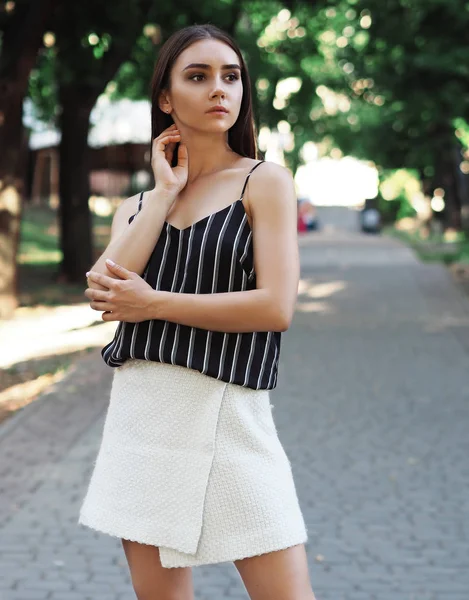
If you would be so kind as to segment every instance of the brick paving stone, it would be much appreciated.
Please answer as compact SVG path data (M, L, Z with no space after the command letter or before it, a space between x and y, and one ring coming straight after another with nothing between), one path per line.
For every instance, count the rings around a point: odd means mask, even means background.
M300 237L302 279L294 323L283 339L278 387L271 393L273 413L282 443L290 459L309 534L306 547L316 600L469 600L469 472L467 468L469 411L469 304L443 266L419 263L410 250L393 240L325 228L325 232ZM98 350L76 362L68 376L36 401L0 425L0 599L7 600L134 600L129 573L120 541L77 525L78 512L95 460L109 395L112 371L103 364ZM240 600L248 596L235 566L227 563L192 569L197 600Z
M45 590L26 590L21 588L19 589L12 590L5 593L5 600L48 600L50 593Z

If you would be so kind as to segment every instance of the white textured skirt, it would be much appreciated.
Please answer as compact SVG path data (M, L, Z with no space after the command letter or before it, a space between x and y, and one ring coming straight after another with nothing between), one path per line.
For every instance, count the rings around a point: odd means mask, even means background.
M80 510L78 523L113 536L159 547L162 566L167 568L182 567L233 561L290 547L307 541L307 532L295 489L290 463L278 437L272 414L269 391L252 389L224 382L185 367L151 361L131 359L115 369L110 399L100 447L86 495Z

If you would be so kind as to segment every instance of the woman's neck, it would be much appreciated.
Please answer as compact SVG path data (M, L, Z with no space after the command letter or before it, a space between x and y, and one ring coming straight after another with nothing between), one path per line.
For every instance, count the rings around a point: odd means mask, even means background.
M182 138L188 150L189 163L188 164L188 183L191 183L200 178L223 169L232 164L238 156L228 145L226 134L214 135L200 135L199 131L196 135L185 135L182 131Z

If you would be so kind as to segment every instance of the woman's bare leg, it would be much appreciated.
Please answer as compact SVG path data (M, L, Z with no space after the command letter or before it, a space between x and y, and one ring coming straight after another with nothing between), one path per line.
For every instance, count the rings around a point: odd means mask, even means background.
M316 600L311 586L305 549L303 543L290 548L236 561L234 563L243 581L251 600Z
M141 544L122 539L123 546L131 574L132 584L138 600L194 600L192 573L192 568L166 568L162 567L159 554L159 548L154 546Z

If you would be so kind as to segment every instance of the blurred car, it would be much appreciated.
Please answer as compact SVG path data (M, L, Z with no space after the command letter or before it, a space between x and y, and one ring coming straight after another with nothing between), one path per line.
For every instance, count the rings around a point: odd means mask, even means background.
M367 233L378 233L381 231L382 225L381 215L379 211L373 203L366 201L364 208L360 211L359 215L360 219L360 227L362 232Z

